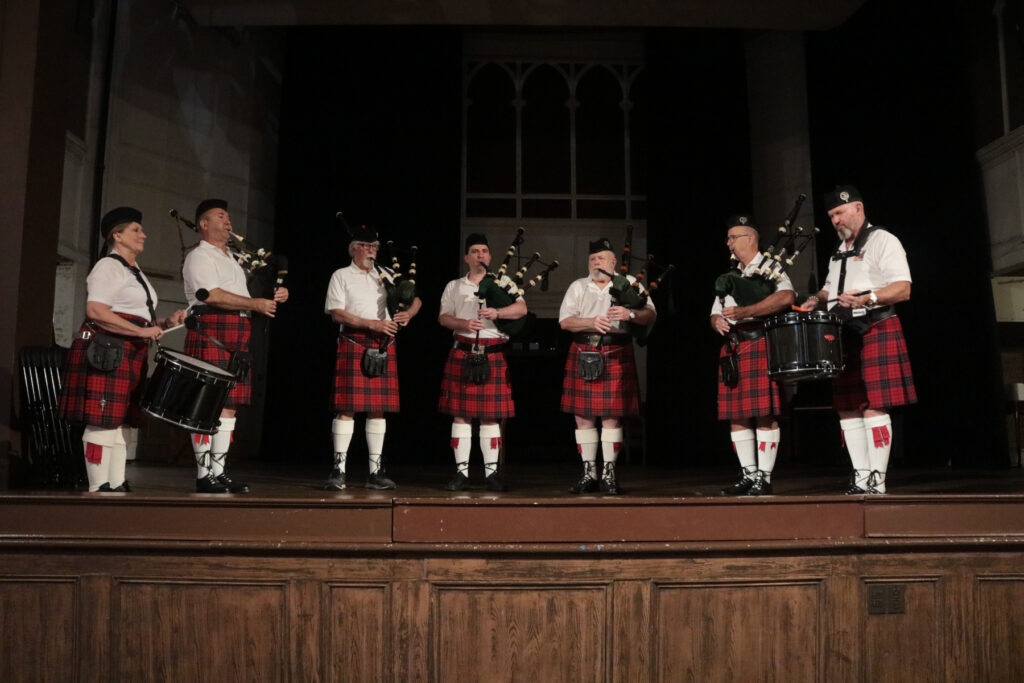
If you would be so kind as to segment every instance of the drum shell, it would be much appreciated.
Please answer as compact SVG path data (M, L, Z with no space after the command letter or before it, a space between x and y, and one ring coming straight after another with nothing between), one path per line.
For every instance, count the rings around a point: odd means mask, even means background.
M139 405L150 415L193 432L211 434L217 431L221 412L235 383L234 377L228 373L187 355L162 349L156 355L154 371L146 385Z
M842 321L835 315L820 311L808 312L788 312L774 316L765 321L765 333L768 350L768 373L771 378L778 381L791 382L834 378L840 374L844 367L842 332Z

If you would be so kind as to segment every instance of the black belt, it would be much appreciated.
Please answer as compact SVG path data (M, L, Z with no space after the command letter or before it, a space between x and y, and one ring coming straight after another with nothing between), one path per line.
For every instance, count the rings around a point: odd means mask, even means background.
M479 350L486 354L494 353L504 351L506 343L502 342L503 343L476 347L473 343L460 341L457 340L453 342L453 349L462 351L475 353Z
M614 345L619 346L624 345L630 340L630 336L626 334L606 334L578 333L573 335L573 340L576 344L595 346Z
M223 309L208 305L197 305L190 308L190 313L194 315L225 315L236 316L242 318L250 318L250 311L229 310Z
M879 322L897 315L895 308L896 307L892 305L870 309L867 314L868 319L873 323Z

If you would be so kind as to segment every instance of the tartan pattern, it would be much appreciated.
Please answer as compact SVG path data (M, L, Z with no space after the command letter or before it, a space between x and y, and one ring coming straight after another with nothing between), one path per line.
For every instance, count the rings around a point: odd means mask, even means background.
M850 411L870 409L880 409L915 403L917 399L907 348L898 316L893 316L874 325L863 337L863 346L859 353L856 347L849 344L845 370L833 383L833 405L836 410Z
M490 377L486 383L479 385L473 384L464 380L465 360L471 353L454 348L449 353L444 370L439 401L439 411L452 416L488 419L501 419L515 416L514 404L511 390L510 375L504 352L488 353L487 358L490 369ZM481 346L490 346L506 343L502 338L480 339ZM457 337L461 341L465 341L466 337Z
M109 372L96 371L88 363L86 356L88 341L78 338L74 339L68 357L68 364L62 382L62 389L58 409L62 417L69 422L82 423L112 430L124 424L135 426L141 425L141 411L136 408L145 382L147 370L148 340L136 338L123 337L124 358L119 367ZM123 313L115 313L124 319L137 324L149 323L145 318ZM93 330L83 323L80 332Z
M219 340L230 350L248 351L251 328L249 319L240 317L237 313L216 313L199 315L200 330L206 334ZM196 331L189 330L186 335L184 353L226 370L230 359L230 354L220 349ZM225 403L224 408L233 409L251 402L251 370L238 378Z
M598 347L573 342L568 355L564 371L563 390L560 405L561 412L590 417L617 417L627 415L639 415L639 390L632 341L624 345L606 345L601 348L605 366L602 376L592 381L587 381L579 377L577 366L580 351L596 351Z
M735 420L761 416L778 415L781 411L781 402L778 384L769 377L768 370L767 340L763 337L755 340L741 341L736 348L739 380L735 388L730 388L723 383L719 371L718 388L718 420ZM722 346L719 358L725 358L729 352L729 343Z
M381 377L367 378L361 370L362 355L365 347L380 348L383 339L394 340L383 334L346 330L339 337L334 383L333 408L335 412L399 412L400 406L396 346L392 343L387 349L388 355L386 372Z

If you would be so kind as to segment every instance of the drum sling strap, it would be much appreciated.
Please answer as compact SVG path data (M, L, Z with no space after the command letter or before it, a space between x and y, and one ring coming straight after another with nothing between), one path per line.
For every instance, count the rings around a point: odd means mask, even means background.
M86 349L86 359L91 367L102 372L109 372L119 367L123 360L124 354L123 340L117 336L96 331L94 327ZM156 318L154 306L150 290L143 279L139 268L129 265L125 259L118 254L112 253L107 256L117 260L131 272L146 294L146 303L150 314L151 320L155 323Z
M863 249L870 233L875 230L878 226L868 226L865 222L849 250L841 251L842 243L841 241L830 260L841 260L840 270L836 296L844 292L848 259L859 255ZM836 314L843 320L844 330L861 335L865 334L870 328L870 321L863 318L853 318L851 309L837 306Z

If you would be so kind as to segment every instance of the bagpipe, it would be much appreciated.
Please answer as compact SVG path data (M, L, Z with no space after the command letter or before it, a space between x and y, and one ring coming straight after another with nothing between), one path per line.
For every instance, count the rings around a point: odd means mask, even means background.
M284 275L288 272L287 260L283 255L250 245L242 235L232 232L226 245L245 272L248 288L252 296L265 297L272 296L272 289L282 284ZM182 225L197 233L202 232L194 222L183 216L174 208L167 213L176 221L182 253L182 263L187 253L196 247L198 243L188 246L184 244ZM268 269L271 264L275 268Z
M488 272L481 281L477 295L479 300L483 301L489 308L503 308L511 305L528 290L539 284L542 291L548 290L551 273L560 266L558 260L554 259L549 263L544 263L539 252L535 252L525 263L518 268L513 277L506 277L512 258L518 254L519 248L525 240L523 227L518 227L514 238L507 249L503 260L496 273ZM527 328L531 314L515 320L495 320L496 325L500 331L512 337L518 336ZM528 280L524 286L527 271L538 262L546 269Z
M629 225L627 230L617 274L598 269L612 281L609 290L613 305L621 306L633 310L639 310L645 308L650 297L659 287L664 280L675 268L674 263L662 267L654 261L654 255L649 253L641 269L634 274L632 282L627 276L631 269L633 226ZM622 321L621 326L623 330L631 334L641 346L646 345L648 334L648 326ZM661 271L656 279L649 280L649 274L656 269ZM643 287L644 280L648 281L647 289Z
M801 193L797 198L791 210L778 230L773 241L760 255L760 259L752 273L744 274L737 264L733 269L717 277L714 286L715 294L724 305L725 296L731 296L739 306L753 305L775 292L779 281L788 267L792 266L795 260L820 230L816 227L807 232L802 226L792 228L807 194ZM730 257L735 261L735 254Z

